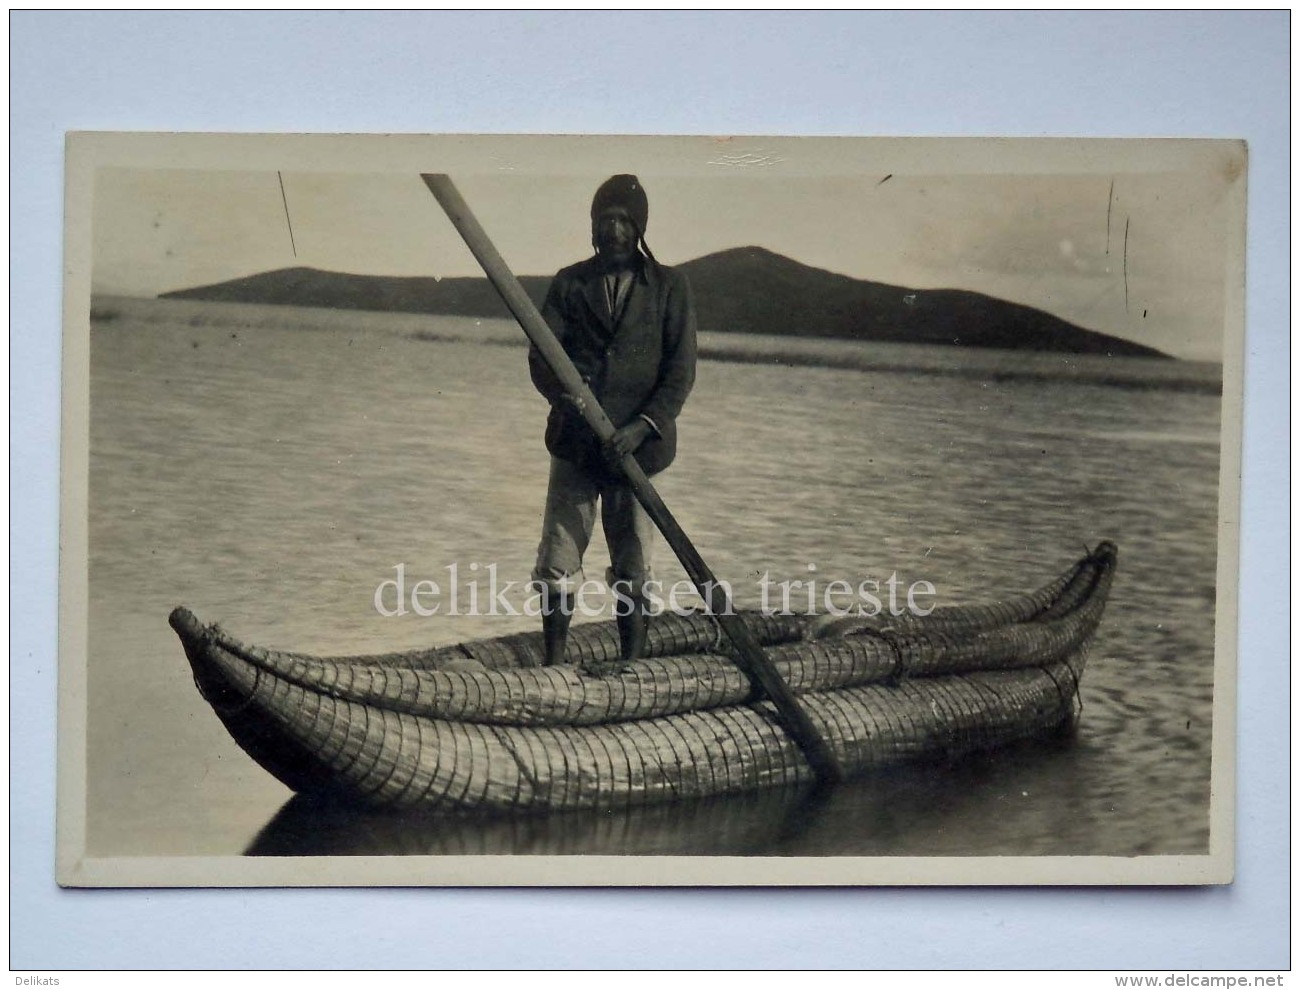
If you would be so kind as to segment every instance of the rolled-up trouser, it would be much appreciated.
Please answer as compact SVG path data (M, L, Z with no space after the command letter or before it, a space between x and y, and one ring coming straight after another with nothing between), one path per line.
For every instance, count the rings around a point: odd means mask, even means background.
M605 574L607 583L629 597L643 597L643 586L652 576L651 564L655 526L628 485L595 479L578 465L552 456L541 541L532 577L534 582L545 586L550 600L561 590L572 594L582 582L582 562L593 531L599 502L601 520L612 564Z

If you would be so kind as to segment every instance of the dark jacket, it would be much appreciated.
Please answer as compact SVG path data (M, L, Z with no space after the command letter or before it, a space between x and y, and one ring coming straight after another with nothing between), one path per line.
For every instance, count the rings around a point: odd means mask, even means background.
M694 383L697 345L694 306L687 277L673 269L642 258L617 325L611 325L601 271L595 257L561 270L553 279L541 313L617 429L645 414L657 429L636 452L636 458L648 475L664 470L676 454L676 419ZM563 390L534 347L529 360L533 383L552 405L545 436L549 453L599 471L605 469L597 440L579 412L563 399Z

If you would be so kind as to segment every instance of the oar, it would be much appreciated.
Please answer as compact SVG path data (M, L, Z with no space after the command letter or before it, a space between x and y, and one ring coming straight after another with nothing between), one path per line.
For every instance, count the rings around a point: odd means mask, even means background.
M727 585L719 583L633 456L629 454L622 461L620 467L635 495L682 564L707 607L732 642L742 666L756 690L772 700L787 732L796 741L820 782L831 783L841 780L841 771L829 747L767 657L743 619L735 614ZM442 207L533 344L569 396L577 399L584 419L602 443L608 442L616 430L528 295L508 267L450 179L446 174L423 174L423 180Z

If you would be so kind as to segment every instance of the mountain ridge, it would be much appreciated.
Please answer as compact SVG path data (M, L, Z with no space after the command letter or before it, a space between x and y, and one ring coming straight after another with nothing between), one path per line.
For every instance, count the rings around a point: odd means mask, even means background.
M1125 356L1170 357L1156 349L1074 324L1042 310L969 290L949 289L922 290L854 278L811 266L759 246L748 246L711 253L675 266L687 276L693 288L700 330L713 331ZM486 277L436 277L361 275L295 266L161 294L160 298L222 301L500 318L510 315ZM518 279L529 296L540 306L552 276L525 275Z

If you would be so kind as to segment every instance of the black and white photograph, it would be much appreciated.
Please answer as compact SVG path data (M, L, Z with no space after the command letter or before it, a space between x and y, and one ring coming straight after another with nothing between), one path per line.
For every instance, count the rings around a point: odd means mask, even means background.
M921 884L1223 884L1233 880L1237 553L1244 313L1246 146L1227 140L210 135L82 132L68 138L61 586L58 881L65 886Z

